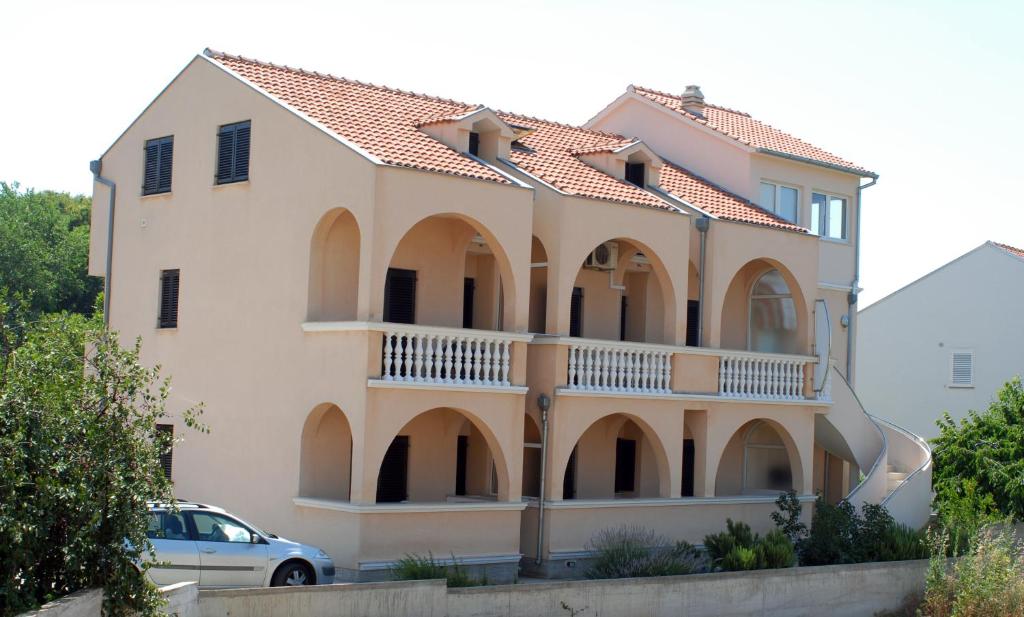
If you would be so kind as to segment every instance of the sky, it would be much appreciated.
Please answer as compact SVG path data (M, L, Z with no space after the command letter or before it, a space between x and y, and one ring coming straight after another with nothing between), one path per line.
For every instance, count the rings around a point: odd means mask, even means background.
M69 2L4 0L0 54L0 179L33 188L92 193L88 162L98 157L193 56L207 48L574 124L585 122L633 83L680 94L687 84L699 84L708 102L736 108L881 174L878 184L864 192L861 308L990 239L1024 248L1024 153L1024 122L1019 121L1024 102L1024 1L1014 1L675 1L623 0L463 2L194 1Z

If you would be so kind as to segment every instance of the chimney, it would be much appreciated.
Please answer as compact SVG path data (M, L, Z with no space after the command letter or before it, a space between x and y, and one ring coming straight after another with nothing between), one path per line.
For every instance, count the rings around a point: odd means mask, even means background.
M695 85L688 85L680 98L680 102L684 110L692 114L699 116L703 116L705 106L703 93L701 91L699 86Z

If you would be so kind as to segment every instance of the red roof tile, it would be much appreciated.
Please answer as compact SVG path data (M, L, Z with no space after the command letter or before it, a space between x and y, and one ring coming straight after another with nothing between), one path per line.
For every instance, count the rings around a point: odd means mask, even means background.
M753 118L748 114L720 106L706 105L703 116L688 112L683 108L679 96L633 85L633 90L640 95L750 147L769 150L843 168L870 176L876 175L862 167Z
M425 124L456 119L482 106L413 93L220 53L207 51L210 58L384 163L510 184L509 179L488 166L458 152L419 129ZM635 139L539 119L499 112L500 118L512 126L530 131L520 138L508 157L516 166L567 194L673 211L677 208L654 192L634 186L590 166L581 159L580 154L613 150L634 143ZM806 231L668 162L662 169L662 189L720 218L786 229Z
M995 242L992 242L992 244L1017 257L1024 259L1024 249L1015 248L1015 247L1008 245Z
M454 150L418 129L423 122L473 111L479 106L397 90L215 52L208 52L211 58L384 162L389 164L476 178L502 183L509 183L508 179L495 171Z
M745 199L727 191L710 182L675 165L666 163L662 169L660 186L669 193L721 219L750 223L794 231L807 232L804 228L789 222Z

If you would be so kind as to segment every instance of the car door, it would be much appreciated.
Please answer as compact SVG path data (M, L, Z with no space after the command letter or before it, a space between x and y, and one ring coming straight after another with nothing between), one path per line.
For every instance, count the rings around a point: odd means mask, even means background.
M155 584L162 586L183 582L200 582L200 563L198 547L189 535L187 524L183 514L164 511L151 511L147 535L155 550L155 562L149 570L149 575Z
M204 511L189 512L201 567L199 582L201 586L214 587L243 586L262 586L266 578L268 562L268 545L258 536L260 543L251 542L253 531L235 519L220 513Z

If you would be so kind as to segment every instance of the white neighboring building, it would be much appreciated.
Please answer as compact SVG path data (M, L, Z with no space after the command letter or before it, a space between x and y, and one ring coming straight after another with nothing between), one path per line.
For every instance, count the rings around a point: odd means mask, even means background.
M1024 371L1024 250L990 241L858 312L857 390L866 411L889 420L927 439L938 435L936 421L945 410L955 418L964 418L969 410L984 410L1003 383Z

